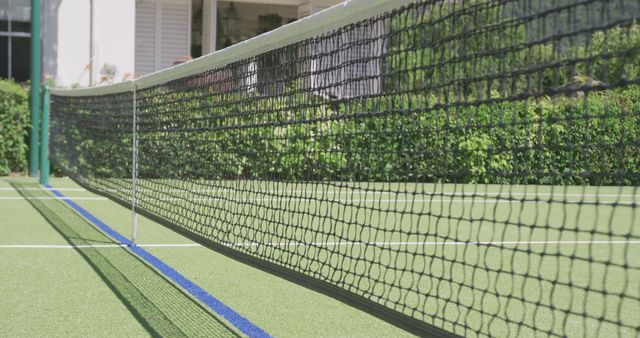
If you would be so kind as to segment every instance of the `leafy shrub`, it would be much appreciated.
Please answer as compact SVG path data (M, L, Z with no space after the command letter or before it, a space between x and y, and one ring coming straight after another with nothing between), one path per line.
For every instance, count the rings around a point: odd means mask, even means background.
M300 92L301 83L271 91L262 88L249 92L204 88L180 91L180 82L139 92L140 152L139 177L144 178L245 179L292 181L306 180L546 184L636 185L640 182L640 87L636 85L615 85L622 80L636 82L640 72L640 26L634 24L594 33L574 27L575 34L553 42L535 24L511 20L510 28L494 24L511 15L509 6L491 6L487 1L475 0L460 5L455 1L437 1L425 8L420 7L391 19L387 51L384 56L383 92L375 96L332 100ZM89 122L67 127L78 140L80 156L72 161L78 169L102 177L128 177L130 170L130 120L124 118L122 127L105 118L100 131L81 127ZM276 67L278 62L269 63L277 53L267 53L263 66L273 66L271 79L286 75L290 69ZM83 118L95 120L90 111ZM245 69L238 65L229 72ZM602 85L584 89L582 85ZM605 89L608 82L614 89Z
M628 88L591 93L583 98L548 97L518 101L472 105L462 108L438 108L437 101L418 96L407 96L405 102L396 102L393 107L382 108L397 114L344 121L333 133L343 137L333 145L344 150L343 156L350 165L349 172L353 180L481 183L538 184L583 184L606 185L638 184L640 179L636 174L640 169L640 152L637 147L640 136L640 87L634 86ZM372 111L360 106L357 111Z
M28 148L25 140L28 132L29 124L28 94L25 89L12 81L6 80L0 80L0 175L6 175L13 172L21 172L26 170L27 162L27 154Z
M547 61L549 50L540 45L530 50L521 47L525 40L526 28L523 23L516 23L508 27L494 24L508 15L504 6L495 6L483 0L465 1L463 5L455 2L437 2L425 7L418 6L406 15L392 18L391 23L388 52L384 62L386 66L385 87L388 92L394 92L398 90L425 91L432 95L445 96L454 92L479 97L496 90L503 92L525 89L528 84L525 77L514 76L514 83L504 83L488 80L489 75L508 74L517 70L523 71L523 67L534 67L535 63Z
M480 183L625 185L640 183L640 153L637 142L640 137L640 86L588 93L581 98L554 97L474 104L463 107L441 105L437 97L408 94L353 100L340 104L330 102L304 107L291 107L286 102L255 96L246 104L236 104L231 112L225 102L231 97L219 98L213 96L197 102L202 109L180 109L169 107L173 112L156 111L143 119L148 131L140 133L140 176L148 178L250 179L291 181L295 180L434 182ZM101 167L106 177L115 158L111 156ZM189 105L188 93L177 105ZM125 152L123 162L128 161L129 153Z
M597 32L593 36L590 48L589 48L591 56L595 58L593 76L597 79L604 81L614 81L620 79L633 80L640 77L640 25L634 24L627 27L616 27L606 32ZM606 55L617 55L621 54L623 56L613 57ZM589 74L587 69L583 69L584 74Z
M583 7L570 7L553 15L561 17L556 20L546 19L547 24L556 23L565 35L551 36L553 29L540 29L538 19L531 22L516 19L521 13L522 4L495 6L485 0L471 0L460 4L456 2L435 2L425 7L416 7L406 15L395 17L391 20L388 50L384 59L384 80L386 92L409 91L417 94L424 93L454 100L456 95L479 100L492 98L494 92L504 97L526 93L551 94L572 85L614 84L622 80L632 81L640 76L640 25L635 23L608 28L593 32L590 28L601 25L605 26L609 21L599 23L589 22ZM565 25L557 21L568 12L581 17L572 25ZM636 14L616 13L616 18L634 17L640 9L635 5L632 9ZM607 4L607 11L620 11L615 6ZM502 20L510 24L496 24Z

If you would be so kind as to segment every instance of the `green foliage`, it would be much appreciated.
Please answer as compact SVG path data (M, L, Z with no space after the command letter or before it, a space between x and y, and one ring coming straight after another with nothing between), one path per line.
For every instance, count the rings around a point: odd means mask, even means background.
M406 15L394 18L391 22L391 33L387 56L384 61L388 70L384 87L389 93L398 90L425 91L438 96L448 96L453 92L480 97L493 90L507 90L524 89L527 84L524 78L514 78L516 84L488 80L486 75L512 72L533 62L545 61L545 47L530 51L509 43L525 41L525 24L514 24L508 27L494 25L507 15L504 6L495 6L483 0L461 2L437 2L425 9L418 8Z
M170 104L152 106L140 112L139 119L144 129L139 132L139 177L149 179L248 179L288 181L344 181L544 184L640 185L640 151L637 146L640 135L640 86L628 86L612 90L590 92L583 97L544 97L521 100L500 100L462 105L444 105L436 95L399 94L337 103L312 96L299 97L300 105L292 105L291 101L272 97L220 94L204 96L193 92L175 93ZM74 145L79 156L68 158L63 165L74 172L102 178L127 178L130 174L131 152L130 118L125 115L96 117L78 110L77 124L64 124L67 130L52 140L64 146ZM228 101L239 102L241 97L247 101L229 106Z
M208 97L205 102L190 101L187 95L175 99L184 102L198 102L200 109L175 109L176 113L166 115L159 111L152 115L152 130L141 133L140 173L142 177L157 178L240 179L295 181L303 180L544 184L632 185L640 183L640 152L637 145L640 133L640 86L591 93L581 98L550 97L469 105L464 107L441 105L437 97L409 94L349 101L340 105L327 101L308 107L291 107L286 100L276 101L271 98L252 97L249 104L236 104L231 112L225 102L231 97ZM110 152L109 161L100 165L106 178L118 151L100 144L101 153ZM126 142L116 148L127 149Z
M640 25L634 24L628 27L617 27L605 32L598 32L594 34L589 50L591 55L596 58L594 65L594 77L603 81L610 81L620 79L632 80L640 77ZM622 54L622 56L610 57L611 54ZM583 74L588 74L586 69Z
M481 183L628 185L640 183L636 174L640 168L640 153L636 144L640 134L639 87L634 87L590 94L585 99L553 98L475 105L462 108L437 108L437 100L411 95L379 109L399 112L391 115L342 121L331 134L340 136L332 145L344 151L335 155L349 163L348 177L333 177L352 180ZM359 112L370 111L373 101L358 107L354 105L348 108Z
M640 25L634 24L593 33L581 14L574 28L585 32L550 42L545 24L562 24L557 20L507 20L516 9L483 0L467 1L436 1L425 9L417 7L391 19L387 50L383 58L383 93L375 97L331 100L299 91L303 83L265 87L241 93L212 88L196 90L138 93L147 106L139 114L143 129L139 135L140 153L139 175L145 178L239 179L279 180L368 181L546 184L636 185L640 183L640 102L640 86L618 84L623 80L635 81L640 75ZM81 156L74 160L78 168L102 177L126 177L130 171L130 120L119 121L123 126L111 125L105 117L103 130L79 129L67 134L78 141ZM295 69L284 67L276 51L261 56L257 78L273 80L296 77ZM85 126L94 124L95 117L87 115Z
M0 80L0 175L6 175L13 172L20 172L26 170L27 162L27 146L25 142L29 128L29 115L28 94L24 88L10 80Z
M557 20L546 19L546 24L554 24L572 34L554 39L548 37L552 27L541 28L538 20L531 21L515 20L513 15L524 15L520 9L528 6L515 3L508 6L493 6L488 0L474 0L461 2L437 2L425 8L416 8L405 15L392 18L391 23L388 51L384 58L385 70L385 91L391 93L400 90L418 94L424 93L452 100L464 98L474 100L491 99L494 92L503 97L525 93L551 93L569 86L613 84L623 79L632 81L640 76L640 25L635 24L613 27L594 32L587 30L596 24L586 21L585 9L581 6L566 9L578 18L570 26L564 27L562 10L551 17L559 16ZM615 12L621 9L607 6L606 11ZM633 6L627 10L640 12L640 6ZM617 13L619 19L633 14ZM535 12L543 9L528 8ZM542 7L552 5L540 3ZM591 14L595 20L598 16ZM510 22L508 25L498 23Z

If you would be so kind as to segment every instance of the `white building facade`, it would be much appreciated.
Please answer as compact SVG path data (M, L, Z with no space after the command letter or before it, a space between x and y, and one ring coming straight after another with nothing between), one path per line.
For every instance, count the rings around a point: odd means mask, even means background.
M61 87L84 87L122 81L164 69L194 57L210 53L217 49L249 38L284 24L320 11L338 3L343 0L268 0L238 1L203 0L45 0L43 4L43 77Z
M53 82L58 86L83 86L96 85L107 80L101 78L100 71L105 67L113 67L117 72L112 80L122 80L126 74L132 74L134 70L134 59L135 39L132 33L135 29L135 16L136 0L48 0L43 2L42 34L43 42L43 77Z

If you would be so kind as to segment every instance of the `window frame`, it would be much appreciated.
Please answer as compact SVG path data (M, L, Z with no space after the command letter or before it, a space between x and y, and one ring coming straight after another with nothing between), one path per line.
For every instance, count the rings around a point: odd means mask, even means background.
M7 37L7 46L6 50L7 54L7 79L14 79L13 72L13 44L12 42L13 38L31 38L31 32L13 31L12 24L14 21L19 22L27 22L14 20L10 9L8 11L8 15L6 19L7 23L7 30L5 31L0 30L0 37ZM12 7L12 0L8 0L9 9Z

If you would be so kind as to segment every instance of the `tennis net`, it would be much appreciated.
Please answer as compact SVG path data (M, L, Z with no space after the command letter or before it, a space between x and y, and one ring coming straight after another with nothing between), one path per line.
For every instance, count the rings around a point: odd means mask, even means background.
M200 59L128 82L98 88L51 91L50 157L55 165L74 180L214 249L327 293L420 335L509 336L638 336L640 332L640 191L640 24L640 5L637 1L571 0L535 1L514 0L384 1L354 0Z

